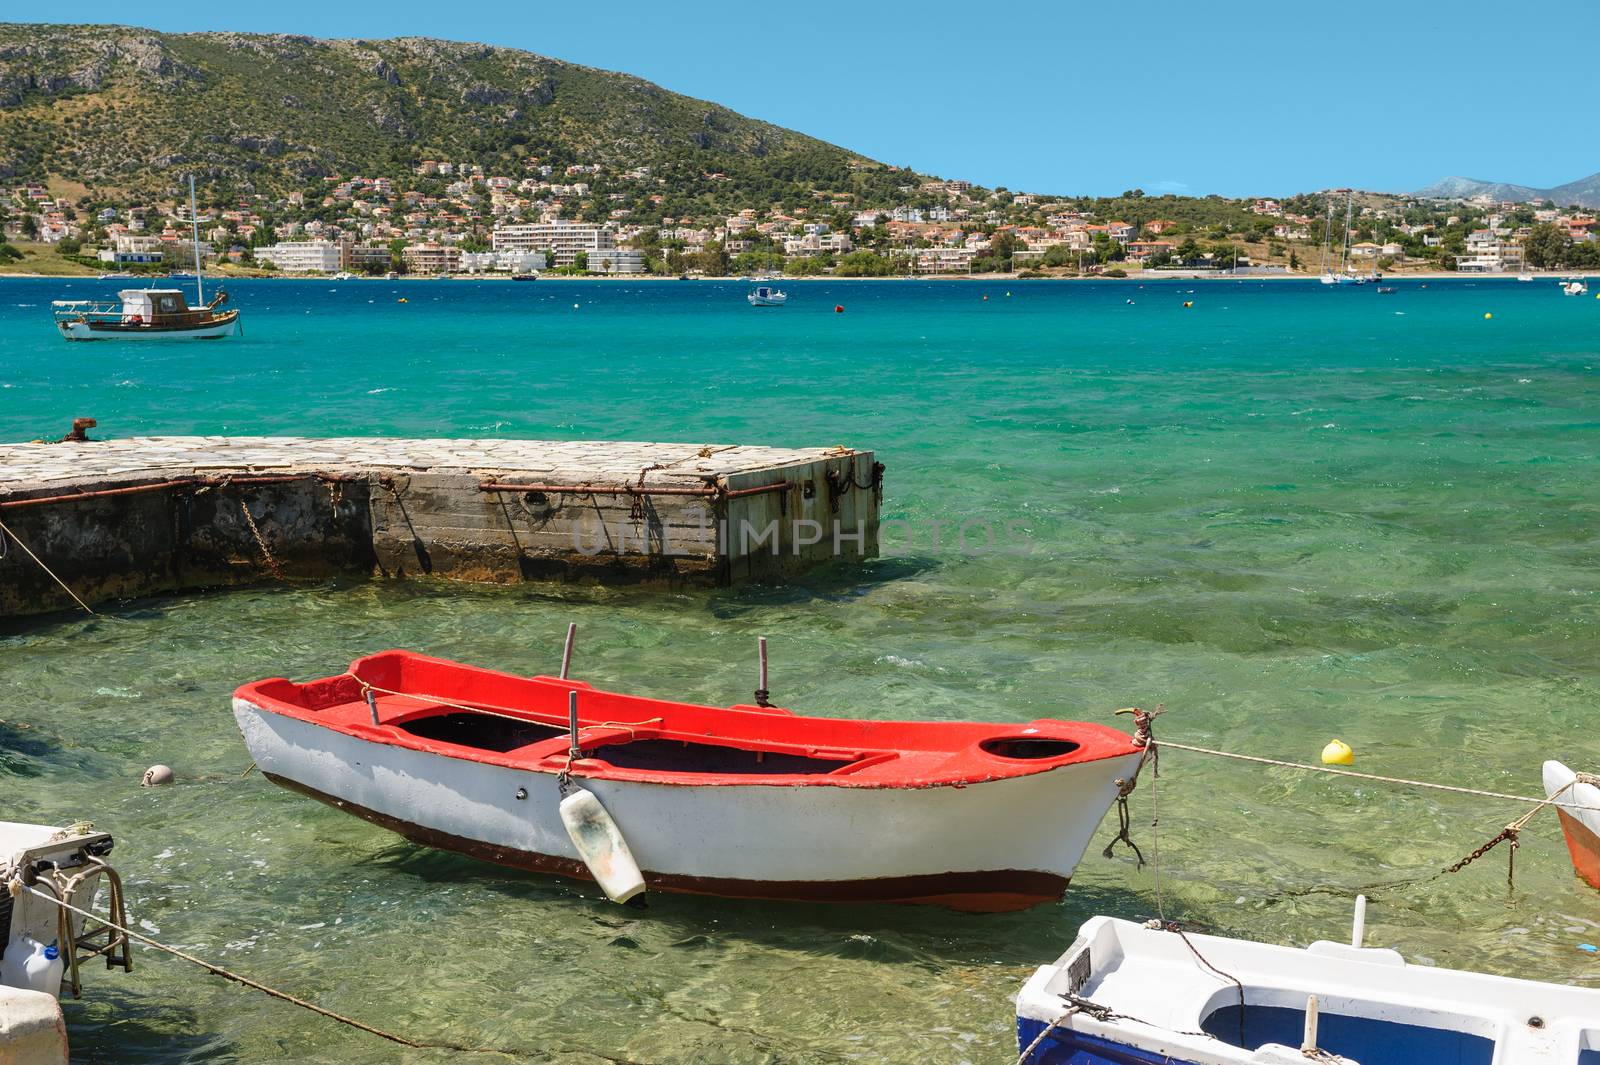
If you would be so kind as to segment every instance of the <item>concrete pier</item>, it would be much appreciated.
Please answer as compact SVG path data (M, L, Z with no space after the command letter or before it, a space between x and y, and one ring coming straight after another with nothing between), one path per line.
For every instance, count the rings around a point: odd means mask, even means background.
M0 445L0 521L10 533L0 532L0 617L76 608L63 583L83 602L261 581L363 574L503 583L545 579L721 585L793 575L828 559L875 556L883 470L872 453L843 447L789 449L729 445L373 438L151 437L119 440Z

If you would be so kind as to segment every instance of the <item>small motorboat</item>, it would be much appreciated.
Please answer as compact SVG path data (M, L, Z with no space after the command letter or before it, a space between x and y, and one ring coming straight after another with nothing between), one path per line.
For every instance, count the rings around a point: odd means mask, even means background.
M513 273L510 280L517 281L538 281L539 275L533 272L525 272L523 273Z
M104 957L108 968L132 969L127 935L56 905L55 899L91 913L103 891L106 916L119 928L127 928L120 878L106 860L113 847L113 837L82 823L64 828L0 821L0 1062L28 1065L68 1065L68 1037L59 1002L63 990L81 998L81 965L92 958Z
M1397 286L1389 285L1378 285L1376 289L1378 294L1395 294L1398 290Z
M1575 870L1580 878L1596 889L1600 889L1600 785L1600 777L1577 773L1558 761L1551 760L1544 763L1542 772L1543 782L1547 797L1555 804Z
M747 300L752 306L761 307L776 307L783 306L787 300L787 293L772 287L763 285L755 288L747 294Z
M1083 924L1073 945L1056 963L1039 968L1016 1000L1020 1065L1114 1065L1287 1065L1312 1061L1336 1065L1536 1065L1589 1065L1600 1057L1600 990L1410 964L1395 950L1360 946L1365 900L1358 897L1356 927L1350 943L1316 942L1302 949L1186 932L1181 935L1159 922L1138 924L1099 915Z
M1048 720L1019 723L902 722L805 717L771 706L713 707L619 694L561 677L522 677L397 650L357 659L346 673L303 683L274 678L244 685L233 696L233 711L249 752L268 779L427 845L522 869L599 881L616 898L565 816L575 795L589 800L592 818L651 889L732 897L809 901L925 903L979 911L1014 910L1059 898L1098 825L1145 753L1123 732L1097 724Z

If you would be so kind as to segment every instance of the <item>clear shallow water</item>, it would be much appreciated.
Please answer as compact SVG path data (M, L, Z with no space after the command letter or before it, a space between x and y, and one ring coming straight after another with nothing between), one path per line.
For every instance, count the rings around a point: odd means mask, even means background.
M247 335L222 344L66 345L49 330L48 300L111 293L117 282L0 282L0 440L60 435L74 415L97 416L103 434L166 432L548 436L873 447L888 465L885 511L917 531L905 556L820 574L796 586L697 593L350 583L138 601L97 622L64 616L0 633L0 817L58 822L88 815L115 833L133 913L165 939L384 1027L561 1061L864 1062L1012 1060L1011 997L1031 966L1056 956L1089 913L1147 917L1155 908L1153 872L1090 850L1065 905L1006 916L966 916L919 908L778 906L656 896L645 914L610 907L587 886L513 874L419 848L249 776L226 696L243 679L334 673L360 652L401 645L529 673L555 667L566 621L580 622L578 674L600 685L720 703L749 697L756 634L773 637L775 695L798 710L874 717L1110 718L1117 706L1166 702L1169 738L1310 762L1334 734L1353 744L1362 770L1532 794L1545 756L1593 766L1599 689L1600 301L1562 298L1550 282L1404 282L1395 296L1287 282L1147 285L916 283L795 283L785 310L751 311L738 285L234 282ZM1294 944L1345 935L1353 890L1449 865L1521 810L1218 762L1169 750L1159 786L1166 909L1226 932ZM1425 961L1600 985L1600 964L1576 945L1600 940L1600 897L1575 882L1551 814L1526 831L1509 897L1502 851L1452 877L1375 894L1368 938ZM85 1061L394 1060L393 1048L144 952L132 977L91 972L89 995L67 1009ZM930 523L975 520L1026 526L1032 552L966 555L930 545ZM141 792L138 774L156 760L178 769L177 787ZM1136 839L1150 852L1150 779L1135 794Z

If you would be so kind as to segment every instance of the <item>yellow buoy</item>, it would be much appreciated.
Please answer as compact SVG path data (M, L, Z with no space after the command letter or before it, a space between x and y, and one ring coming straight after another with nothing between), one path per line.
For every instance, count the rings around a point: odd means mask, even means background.
M402 297L397 300L398 303L406 303L409 301L404 297Z
M1491 312L1486 312L1483 316L1485 320L1491 320L1493 316Z
M1321 754L1321 759L1324 764L1333 765L1349 765L1354 763L1353 749L1343 741L1337 738L1330 741L1324 748Z

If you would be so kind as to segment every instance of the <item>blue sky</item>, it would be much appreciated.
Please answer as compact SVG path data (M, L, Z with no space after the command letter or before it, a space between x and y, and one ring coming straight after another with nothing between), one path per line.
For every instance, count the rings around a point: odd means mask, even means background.
M1600 128L1578 23L1562 31L1559 12L1525 21L1502 2L1304 4L1151 0L1141 3L1014 2L1003 4L813 2L808 4L631 2L455 3L415 0L339 4L294 0L255 5L179 1L133 8L100 0L76 0L68 9L76 22L126 22L168 30L226 29L346 37L433 36L493 43L632 74L896 164L1016 190L1109 195L1131 187L1191 194L1282 194L1334 186L1406 191L1451 174L1540 186L1564 183L1600 170Z

